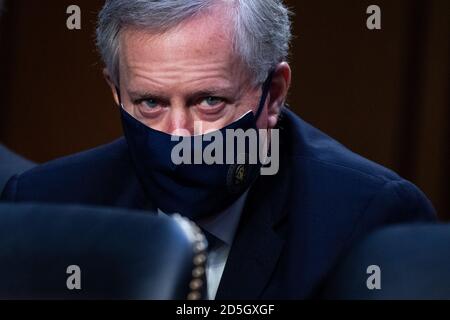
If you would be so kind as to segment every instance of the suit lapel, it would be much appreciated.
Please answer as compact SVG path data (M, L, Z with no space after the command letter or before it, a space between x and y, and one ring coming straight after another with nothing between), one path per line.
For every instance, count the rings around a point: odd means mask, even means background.
M239 299L258 299L266 287L275 268L284 244L284 240L275 230L275 226L282 218L284 213L283 206L286 202L289 176L280 171L276 176L261 176L250 191L249 195L224 271L216 296L216 300Z

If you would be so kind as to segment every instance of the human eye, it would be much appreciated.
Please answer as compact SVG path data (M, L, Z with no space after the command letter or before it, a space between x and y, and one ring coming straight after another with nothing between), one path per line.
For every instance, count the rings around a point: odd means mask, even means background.
M209 96L205 98L203 98L200 102L200 106L206 108L213 108L218 106L224 103L224 99L219 97Z
M141 104L145 107L149 109L154 109L161 105L160 104L157 100L158 99L149 98L147 99L143 99L141 100Z
M153 117L159 114L163 109L164 104L159 99L151 97L145 97L134 101L134 103L138 108L143 117Z

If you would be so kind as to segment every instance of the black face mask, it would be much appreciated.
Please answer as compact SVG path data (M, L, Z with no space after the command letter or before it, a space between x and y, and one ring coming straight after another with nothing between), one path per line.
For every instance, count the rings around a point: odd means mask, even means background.
M223 146L228 144L226 131L241 129L245 132L250 129L257 130L256 123L264 107L272 79L271 72L263 86L263 92L256 115L250 111L242 117L228 126L217 131L198 136L182 137L173 136L150 128L133 117L121 106L120 110L121 114L123 129L136 173L151 201L156 207L167 213L178 213L193 220L216 214L230 206L234 202L247 190L260 174L261 162L249 163L247 154L246 162L238 161L238 150L234 149L232 165L228 160L222 164L194 164L194 154L199 153L203 154L213 141L215 135L220 134L223 138ZM192 151L190 164L174 164L172 153L175 147L180 146L180 141ZM224 147L223 155L227 157L226 151ZM251 150L247 144L245 150Z

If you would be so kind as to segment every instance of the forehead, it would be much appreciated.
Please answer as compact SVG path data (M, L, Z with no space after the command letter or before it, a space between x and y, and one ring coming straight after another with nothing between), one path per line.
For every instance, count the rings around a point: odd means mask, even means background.
M183 22L177 26L161 34L150 30L128 27L121 32L120 63L128 72L138 69L146 70L146 72L159 71L169 72L178 70L191 71L189 70L203 71L220 68L229 73L235 69L239 63L233 51L233 34L234 30L232 20L224 13L223 9L213 9Z

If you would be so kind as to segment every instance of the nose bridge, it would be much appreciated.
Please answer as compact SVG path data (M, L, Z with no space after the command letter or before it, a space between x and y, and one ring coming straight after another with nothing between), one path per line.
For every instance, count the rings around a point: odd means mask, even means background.
M184 101L176 99L178 100L172 102L170 109L168 123L168 128L169 133L174 133L178 135L188 135L186 134L192 135L194 131L194 127L192 119L189 108Z

